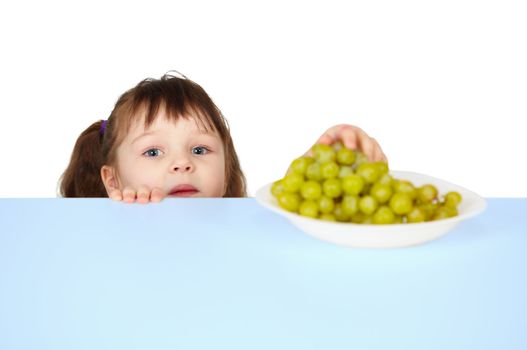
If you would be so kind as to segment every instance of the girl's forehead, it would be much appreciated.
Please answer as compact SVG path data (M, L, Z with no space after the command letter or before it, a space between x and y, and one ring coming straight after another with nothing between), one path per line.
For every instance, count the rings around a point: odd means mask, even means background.
M142 134L154 131L159 132L167 131L175 128L189 135L208 135L216 138L220 138L219 134L205 125L201 119L191 115L180 116L177 118L161 114L157 114L150 124L146 123L145 116L136 117L132 120L129 131L125 137L126 138L134 138Z

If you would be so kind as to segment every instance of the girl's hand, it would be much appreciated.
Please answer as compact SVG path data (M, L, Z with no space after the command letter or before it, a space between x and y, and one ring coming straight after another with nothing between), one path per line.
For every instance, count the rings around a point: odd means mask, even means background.
M132 203L136 202L138 203L145 204L151 202L160 202L166 195L162 190L158 188L154 188L151 190L143 186L136 190L130 187L125 187L122 191L119 189L113 189L109 194L109 198L116 201L123 201L127 203Z
M345 147L352 149L357 149L363 152L368 157L369 161L382 161L387 162L387 158L381 148L378 142L361 129L355 126L346 124L340 124L330 128L322 134L315 144L325 144L330 145L338 141L341 141ZM305 155L311 156L311 148Z

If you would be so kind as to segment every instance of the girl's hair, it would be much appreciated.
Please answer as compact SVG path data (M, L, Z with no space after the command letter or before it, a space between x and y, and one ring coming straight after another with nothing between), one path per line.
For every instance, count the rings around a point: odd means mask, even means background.
M225 178L227 182L227 188L224 197L246 197L246 180L240 166L230 133L228 123L221 112L201 86L190 80L177 77L166 73L160 80L149 78L142 81L136 86L123 94L118 100L107 122L103 126L103 121L96 122L90 126L79 136L74 147L69 165L63 174L60 181L60 194L64 197L108 197L107 193L101 178L100 171L103 165L116 165L116 150L128 132L133 122L144 115L145 128L153 123L160 108L164 108L168 117L174 121L180 118L190 118L191 113L204 129L218 132L224 145L225 153Z

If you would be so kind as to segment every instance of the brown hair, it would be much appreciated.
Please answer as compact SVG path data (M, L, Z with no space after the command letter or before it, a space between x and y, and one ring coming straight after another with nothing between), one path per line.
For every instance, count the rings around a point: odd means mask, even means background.
M181 117L186 118L192 113L205 129L211 129L219 134L225 150L225 178L227 182L227 187L224 197L246 197L246 179L241 169L237 155L235 151L228 124L221 112L201 86L188 79L166 74L160 79L149 78L142 81L135 87L125 92L118 100L106 124L103 132L101 131L102 121L97 121L82 132L75 144L69 165L63 174L60 181L60 194L64 197L108 197L100 175L100 169L104 164L112 165L116 164L116 150L133 123L138 117L144 114L139 111L145 111L144 116L145 128L153 123L160 108L164 108L169 118L176 120Z

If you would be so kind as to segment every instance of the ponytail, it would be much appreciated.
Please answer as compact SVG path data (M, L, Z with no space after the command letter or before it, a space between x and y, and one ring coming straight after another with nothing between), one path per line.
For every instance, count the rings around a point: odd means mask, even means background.
M100 170L103 165L103 153L102 149L103 135L100 133L103 121L98 121L90 126L81 134L77 140L72 153L69 165L61 177L60 190L61 197L108 197L100 175Z

